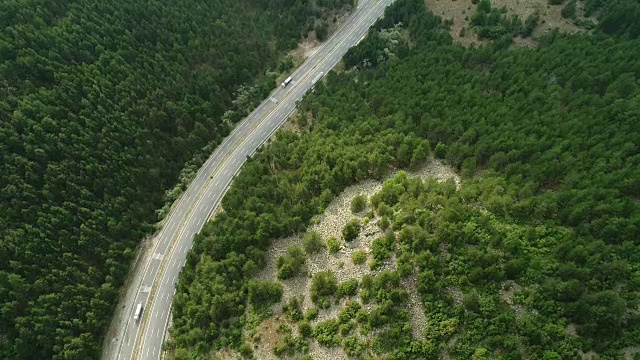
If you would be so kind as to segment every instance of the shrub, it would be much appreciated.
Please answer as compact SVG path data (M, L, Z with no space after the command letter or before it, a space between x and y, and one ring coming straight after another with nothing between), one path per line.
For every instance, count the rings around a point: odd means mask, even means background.
M319 24L315 26L315 30L317 39L320 41L324 41L326 38L328 34L328 27L327 23L323 21Z
M362 306L357 302L351 301L346 304L346 306L339 312L338 319L341 324L345 324L357 318L358 313L362 310ZM366 309L365 312L366 314Z
M345 338L342 342L342 346L347 354L349 356L356 357L361 356L367 347L367 343L365 341L359 340L357 336L353 335Z
M291 278L300 274L306 261L306 255L302 249L297 246L290 246L287 250L287 254L278 258L277 262L278 272L278 279L286 279Z
M262 308L270 306L271 304L279 302L281 300L283 292L282 285L278 283L267 281L250 280L248 283L248 300L255 308Z
M358 280L356 279L350 279L346 281L341 283L338 288L337 293L338 293L338 297L341 298L347 296L355 296L358 290Z
M395 251L395 237L391 230L388 234L383 237L378 238L373 241L372 246L372 250L373 258L377 261L381 261L386 259L390 257L390 252Z
M308 321L311 321L316 319L318 315L318 309L316 308L311 308L305 312L304 319Z
M446 157L447 150L446 145L442 144L443 143L438 143L435 148L434 151L434 155L436 158L443 159Z
M576 16L576 0L571 0L565 5L561 11L561 14L563 18L572 18Z
M360 296L363 303L367 303L373 296L373 278L372 276L367 274L363 276L361 280L360 291Z
M273 350L274 354L280 357L284 355L291 356L297 353L301 353L308 352L308 344L307 340L302 337L295 338L289 333L285 334L281 340L274 346Z
M347 241L351 241L355 239L358 235L360 231L361 226L360 225L360 221L357 219L352 219L345 225L342 231L343 238Z
M403 252L397 259L397 270L399 274L402 278L409 276L413 271L413 261L411 253L407 252Z
M479 298L477 294L478 293L473 292L468 294L464 294L462 301L463 304L466 310L476 312L478 312L480 308Z
M321 237L318 233L314 232L307 232L304 237L302 242L304 250L309 254L314 253L320 250L323 246Z
M390 224L389 218L387 216L383 216L378 222L377 224L380 229L384 231L385 231L389 228Z
M287 314L291 321L297 321L302 320L303 316L300 307L301 300L297 297L291 297L288 302L288 303L283 306L283 312Z
M350 208L352 213L358 213L362 211L366 208L367 200L366 196L362 195L357 195L352 198L351 204Z
M302 337L307 338L311 336L312 334L312 328L311 324L307 321L302 321L298 323L298 327L299 333Z
M379 202L377 209L378 214L383 217L393 217L394 213L392 207L383 202Z
M352 254L352 260L355 265L360 265L365 263L367 258L367 257L366 253L362 250L358 250L353 253Z
M334 237L332 235L327 241L327 248L329 253L332 254L336 254L339 250L341 246L340 242Z
M330 269L326 271L320 272L315 275L312 280L311 291L311 295L312 301L316 304L321 308L328 308L330 305L330 298L336 294L337 288L337 281L334 274Z
M315 339L321 344L327 347L334 347L339 345L339 325L338 320L332 319L326 321L319 324L314 328L312 332Z
M535 11L532 15L531 13L525 20L524 25L521 30L520 35L525 38L531 36L534 30L537 26L540 18L539 12Z

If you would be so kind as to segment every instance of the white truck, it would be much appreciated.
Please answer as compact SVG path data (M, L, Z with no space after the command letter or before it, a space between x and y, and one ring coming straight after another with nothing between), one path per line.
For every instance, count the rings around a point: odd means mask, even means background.
M139 303L136 308L136 309L134 313L134 321L136 321L137 322L141 317L143 309L143 307L142 303Z
M291 84L292 78L292 77L290 76L284 80L281 85L282 88L285 88L290 82Z

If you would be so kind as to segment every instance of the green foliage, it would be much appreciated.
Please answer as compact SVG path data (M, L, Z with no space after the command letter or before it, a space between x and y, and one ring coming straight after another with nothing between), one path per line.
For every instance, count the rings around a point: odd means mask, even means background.
M320 250L323 246L321 237L318 233L314 232L307 232L304 237L302 241L304 249L306 253L311 254L316 252Z
M609 34L626 36L632 38L638 38L640 35L640 25L637 20L640 13L640 4L634 0L586 0L584 4L584 15L588 17L598 12L599 22L598 27L604 32Z
M299 275L303 271L306 260L306 255L302 249L295 245L289 247L286 254L279 257L277 261L278 275L278 279L288 279Z
M365 210L367 202L367 199L365 195L357 195L352 198L350 208L351 208L351 212L355 214Z
M321 21L316 25L314 31L315 29L316 36L318 40L323 41L325 40L328 34L328 26L326 22L325 21Z
M327 248L329 253L332 254L336 254L339 250L341 246L340 242L333 236L332 236L328 238L327 243Z
M530 37L533 32L537 26L539 22L540 18L539 12L536 10L536 11L528 16L525 20L524 24L520 33L521 36L525 38Z
M389 258L391 252L395 251L395 236L393 231L388 231L383 237L377 238L373 241L372 246L372 252L374 260L378 261L382 261Z
M361 228L360 220L356 219L352 219L344 226L342 231L342 235L346 242L347 241L351 241L357 238Z
M374 287L373 286L373 278L371 275L367 274L362 277L360 287L360 296L363 303L367 303L373 296Z
M344 338L342 342L342 346L348 356L357 357L361 357L364 352L367 348L367 341L361 340L355 335L351 335Z
M307 321L311 321L316 319L318 314L318 309L316 308L311 308L305 312L304 319Z
M337 297L340 298L348 296L350 297L356 295L358 291L358 280L356 279L349 279L339 284L337 291Z
M447 148L444 144L439 142L436 146L434 150L434 156L439 159L444 159L446 156L447 152Z
M312 334L312 328L311 324L307 321L302 321L298 323L298 327L299 333L303 338L307 338L311 336Z
M327 347L334 347L339 346L339 324L337 320L332 319L318 324L313 330L313 337L321 344Z
M476 9L476 13L471 17L471 23L475 28L480 38L504 41L508 46L511 42L511 37L519 35L526 37L530 35L537 24L537 18L534 14L526 19L526 23L524 26L521 20L517 15L507 15L507 11L505 7L499 8L492 8L490 0L480 0ZM497 47L502 49L502 46Z
M309 346L308 342L305 337L293 337L289 331L282 336L275 345L273 349L273 353L278 357L285 356L292 356L298 353L307 353L309 350Z
M282 297L283 291L281 284L267 281L250 280L248 283L248 298L250 303L257 308L264 308L280 301Z
M378 222L377 224L381 230L385 231L389 228L390 222L388 217L387 216L383 216Z
M312 280L311 291L311 298L314 304L318 305L319 308L328 308L330 305L330 298L336 294L338 286L335 276L331 270L327 270L315 274Z
M367 253L362 250L357 250L352 253L352 260L355 265L360 265L365 263L367 258Z
M291 297L287 303L283 307L283 311L288 317L292 322L298 321L303 319L303 315L301 311L301 304L302 300L298 297Z
M561 9L561 14L563 18L574 18L576 15L576 0L571 0Z

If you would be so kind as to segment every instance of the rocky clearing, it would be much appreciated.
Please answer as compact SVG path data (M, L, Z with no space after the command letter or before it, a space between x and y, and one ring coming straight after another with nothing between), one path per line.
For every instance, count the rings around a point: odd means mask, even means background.
M531 14L538 10L540 17L540 21L531 38L524 39L519 37L514 39L515 45L531 47L536 45L535 38L546 33L557 27L561 32L570 33L575 33L583 30L577 27L571 19L566 19L561 16L561 12L563 5L548 5L547 0L491 0L492 7L506 7L508 15L515 14L523 21ZM470 19L475 14L477 5L472 3L471 0L425 0L426 5L435 15L439 16L444 20L450 19L454 22L451 28L451 33L453 40L466 46L483 44L487 41L479 40L470 28ZM577 4L578 8L578 14L582 14L583 3L579 1ZM465 28L465 34L462 38L460 35L462 28Z
M371 271L368 264L354 265L351 255L358 250L365 250L369 261L372 241L383 234L376 224L378 217L374 218L362 226L359 236L353 241L346 243L341 238L342 227L350 220L357 217L362 222L371 206L359 213L353 215L350 210L351 199L357 195L365 195L368 199L382 188L383 182L369 180L348 188L335 198L325 211L307 230L317 232L325 240L333 236L341 242L341 247L337 254L332 255L324 248L320 251L307 257L307 275L280 281L284 291L282 303L286 303L290 297L303 296L301 307L303 312L314 307L310 298L311 278L317 272L331 269L339 282L354 278L360 280L365 273L373 275L383 270L395 268L395 257L388 261L378 270ZM254 355L259 359L278 359L272 350L275 343L280 335L276 333L277 324L287 322L282 315L282 304L273 307L273 317L262 322L256 332L260 337L254 348ZM256 276L259 280L278 281L276 261L280 256L285 254L288 247L292 245L301 245L302 234L274 241L266 255L267 260L266 267ZM413 315L412 322L414 337L423 338L422 330L426 323L424 311L415 284L415 274L402 282L409 295L409 306ZM452 169L433 159L427 165L415 172L408 172L409 176L424 178L434 177L441 181L453 178L459 187L460 179ZM313 359L325 360L348 359L342 348L327 348L319 345L315 340L310 340L310 354ZM312 322L313 325L331 318L335 318L348 300L343 299L340 304L325 310L320 310L317 319ZM373 305L365 305L369 310ZM351 301L360 301L357 297Z

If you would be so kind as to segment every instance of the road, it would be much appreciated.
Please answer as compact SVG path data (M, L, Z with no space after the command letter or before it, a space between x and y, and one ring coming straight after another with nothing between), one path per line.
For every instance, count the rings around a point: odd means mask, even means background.
M211 216L231 182L247 158L255 152L286 120L295 108L296 104L312 86L312 81L329 72L340 60L349 48L356 44L366 33L371 25L383 14L384 10L394 0L362 0L353 13L337 31L291 75L294 81L285 88L279 87L231 132L200 169L186 191L173 205L161 230L152 241L151 253L140 266L139 281L133 281L129 287L123 303L125 317L117 331L116 338L106 344L103 359L160 359L162 352L162 345L169 322L173 296L175 292L174 285L183 266L194 236ZM134 322L133 313L138 302L144 304L143 318Z

